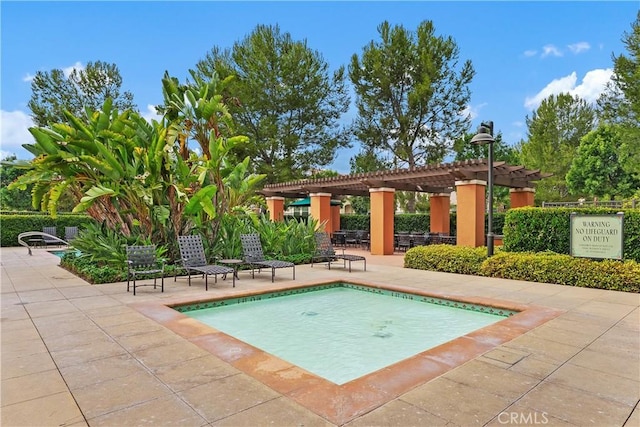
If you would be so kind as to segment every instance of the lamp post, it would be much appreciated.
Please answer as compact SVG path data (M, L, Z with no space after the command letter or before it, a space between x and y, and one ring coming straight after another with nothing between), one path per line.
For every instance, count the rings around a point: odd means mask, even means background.
M493 216L493 179L494 175L493 164L493 144L495 140L493 136L493 121L482 122L478 129L478 133L471 139L471 143L475 145L489 145L488 164L488 197L489 199L487 233L486 237L487 243L487 252L489 257L493 256L494 252Z

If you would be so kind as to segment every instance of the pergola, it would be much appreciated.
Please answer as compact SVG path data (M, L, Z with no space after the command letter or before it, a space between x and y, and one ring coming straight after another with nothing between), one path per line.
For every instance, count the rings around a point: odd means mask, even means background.
M331 233L340 228L339 207L330 208L330 198L337 195L356 195L371 197L371 254L393 254L393 224L395 209L394 192L399 191L427 192L430 196L431 213L430 232L450 234L449 212L451 191L457 191L457 244L476 247L484 245L485 188L487 184L489 165L485 158L458 162L427 165L414 168L379 171L325 178L300 180L266 185L261 192L266 196L271 220L282 220L285 198L311 197L310 215L325 224L325 230ZM521 166L510 165L502 161L494 161L493 165L494 185L509 187L511 208L533 205L533 182L551 176L536 170L529 170Z

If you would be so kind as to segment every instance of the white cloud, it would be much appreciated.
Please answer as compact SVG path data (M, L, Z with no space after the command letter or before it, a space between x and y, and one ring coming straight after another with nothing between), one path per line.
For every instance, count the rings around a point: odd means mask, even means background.
M609 82L613 74L613 69L597 69L587 72L582 81L582 84L578 86L572 91L572 95L577 95L586 101L591 103L595 102L605 89L606 84Z
M468 105L467 105L461 114L464 117L468 116L471 120L472 120L476 119L479 115L480 110L487 105L489 104L486 103L482 103L476 106Z
M591 47L589 43L587 42L580 42L566 46L575 54L578 54L582 52L584 52L590 49Z
M28 73L23 77L22 81L25 82L30 82L34 79L34 75L32 75L29 73Z
M527 50L523 53L525 57L532 57L536 55L537 54L537 50Z
M568 93L573 96L577 95L581 98L590 103L595 102L604 90L607 83L611 78L613 71L612 69L596 69L587 72L579 85L576 85L577 81L577 73L574 72L567 76L554 80L542 89L542 90L532 97L526 97L524 105L525 107L532 110L538 107L542 101L551 95L556 95L562 93Z
M148 104L147 107L147 112L141 111L140 114L147 122L151 123L152 120L160 121L162 118L162 116L158 114L157 109L156 111L155 105Z
M77 62L73 65L68 67L66 67L62 69L64 76L68 78L71 73L75 70L79 70L80 71L85 69L85 66L81 64L83 63Z
M552 55L551 56L559 57L563 56L562 52L555 46L550 44L548 45L543 46L543 51L541 55L542 58Z
M19 159L30 159L34 156L21 146L26 143L33 144L34 140L32 136L28 131L28 128L33 126L34 124L30 116L21 111L13 111L11 112L0 110L0 158L4 158L8 155L12 154L16 155Z

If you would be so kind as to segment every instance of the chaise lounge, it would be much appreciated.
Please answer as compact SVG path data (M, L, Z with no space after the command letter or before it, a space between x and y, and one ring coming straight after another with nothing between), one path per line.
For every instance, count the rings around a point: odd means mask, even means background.
M331 240L326 232L315 232L316 246L316 251L312 259L311 267L315 260L326 261L330 270L331 266L331 262L334 262L340 259L343 260L345 269L347 261L349 262L348 271L351 272L351 265L352 261L364 261L364 271L366 271L366 258L363 256L344 253L344 247L342 254L337 254L333 248Z

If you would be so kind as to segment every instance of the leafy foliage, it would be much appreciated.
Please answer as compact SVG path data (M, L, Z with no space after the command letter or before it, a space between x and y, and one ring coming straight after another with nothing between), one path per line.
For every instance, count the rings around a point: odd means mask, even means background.
M620 151L623 141L623 128L618 125L600 125L597 129L589 133L582 139L576 155L566 177L568 187L572 194L587 194L602 197L608 196L613 200L617 197L623 198L632 195L635 190L640 187L640 174L636 177L625 170L623 158Z
M597 261L550 252L530 253L510 253L499 249L494 256L487 258L487 251L485 247L472 248L460 246L442 245L417 246L408 250L405 256L405 267L419 269L464 274L468 274L527 281L632 292L640 292L640 263L633 261L622 262L609 260Z
M508 210L506 214L503 232L504 236L504 250L508 252L538 252L551 251L555 253L570 254L570 214L576 211L576 208L538 208L526 207ZM631 260L640 261L640 209L580 208L579 212L583 214L614 214L621 210L624 214L624 245L623 249L625 258Z
M532 169L539 169L543 172L553 174L553 176L545 179L536 185L536 201L550 201L565 200L569 195L565 178L580 143L581 138L595 128L595 113L593 107L577 96L573 97L568 94L551 95L544 100L532 116L526 118L528 129L528 140L520 145L520 162L526 167Z
M61 214L55 219L48 215L37 212L3 213L0 214L0 228L2 232L0 236L0 246L5 247L17 246L18 242L17 240L20 233L32 231L42 231L44 227L56 226L61 238L64 238L63 232L65 226L75 226L82 229L96 221L92 218L82 214Z
M126 266L126 245L150 245L154 244L150 238L139 235L132 237L125 236L120 230L108 228L105 223L100 224L94 223L89 223L85 228L79 231L78 235L73 241L73 247L82 253L81 257L88 258L94 263L118 267L122 267ZM162 258L166 252L166 248L159 246L157 248L159 258Z
M640 12L638 12L636 19L631 26L631 31L623 34L622 40L628 51L628 55L613 56L614 66L614 71L611 79L598 101L598 113L604 122L619 125L622 130L619 151L620 157L624 160L622 166L627 174L631 174L635 180L640 180Z
M91 110L99 110L107 99L112 99L114 107L121 110L132 109L136 108L133 102L133 93L126 91L121 93L122 78L116 65L99 61L88 63L84 69L75 69L67 76L61 69L54 69L49 72L37 71L31 83L32 94L28 106L32 113L32 117L36 126L45 126L56 123L62 123L67 121L65 110L76 116L81 116L87 107Z
M634 261L621 262L610 260L597 261L549 252L533 253L510 253L502 252L484 261L478 273L482 275L517 280L522 280L574 286L614 290L630 292L640 292L640 264Z
M13 164L17 160L16 156L9 156L0 162L0 204L3 210L29 210L31 207L31 200L30 187L28 187L23 190L17 189L9 190L8 185L27 171Z
M279 26L258 25L246 38L235 43L232 49L223 51L215 47L197 65L197 77L209 77L215 71L225 79L230 76L235 77L225 93L232 102L227 103L236 121L240 133L248 136L252 143L239 146L235 151L240 159L249 156L252 160L252 169L261 174L266 174L268 183L285 181L302 178L307 172L327 165L333 161L336 148L348 146L348 135L337 123L341 115L347 111L349 103L345 82L344 67L339 67L331 75L320 53L309 48L306 41L294 41L290 34L281 32Z
M409 268L439 271L462 274L478 274L483 261L487 258L487 251L485 247L472 248L468 247L448 245L430 245L426 246L419 246L409 249L405 255L404 267Z
M396 167L404 165L410 168L442 160L456 137L469 128L469 118L463 114L470 98L469 85L475 73L469 60L458 67L459 48L451 37L436 36L433 23L429 21L420 22L415 33L407 30L402 26L391 26L386 20L377 28L381 41L371 41L363 50L361 57L353 54L348 73L355 89L357 107L359 115L354 124L354 132L364 146L372 150L382 150L393 154L392 162Z
M214 74L212 81L198 81L199 86L182 92L166 90L168 119L150 124L138 114L129 110L121 112L114 108L111 99L107 99L99 112L86 109L86 116L78 117L66 111L67 123L56 123L48 127L36 127L29 129L37 141L33 149L39 156L28 165L29 170L12 184L9 188L24 188L33 184L33 203L55 218L60 200L73 200L74 212L86 212L111 230L117 230L126 237L139 234L144 238L168 246L170 257L177 256L176 237L196 229L210 241L214 241L220 216L251 200L262 177L248 174L249 159L238 162L227 154L237 145L246 142L246 137L233 134L233 125L220 94L214 94L223 87ZM196 136L200 144L206 142L206 153L202 158L192 151L182 152L181 137L188 135L192 128L197 128ZM163 82L169 89L176 80L166 77Z

